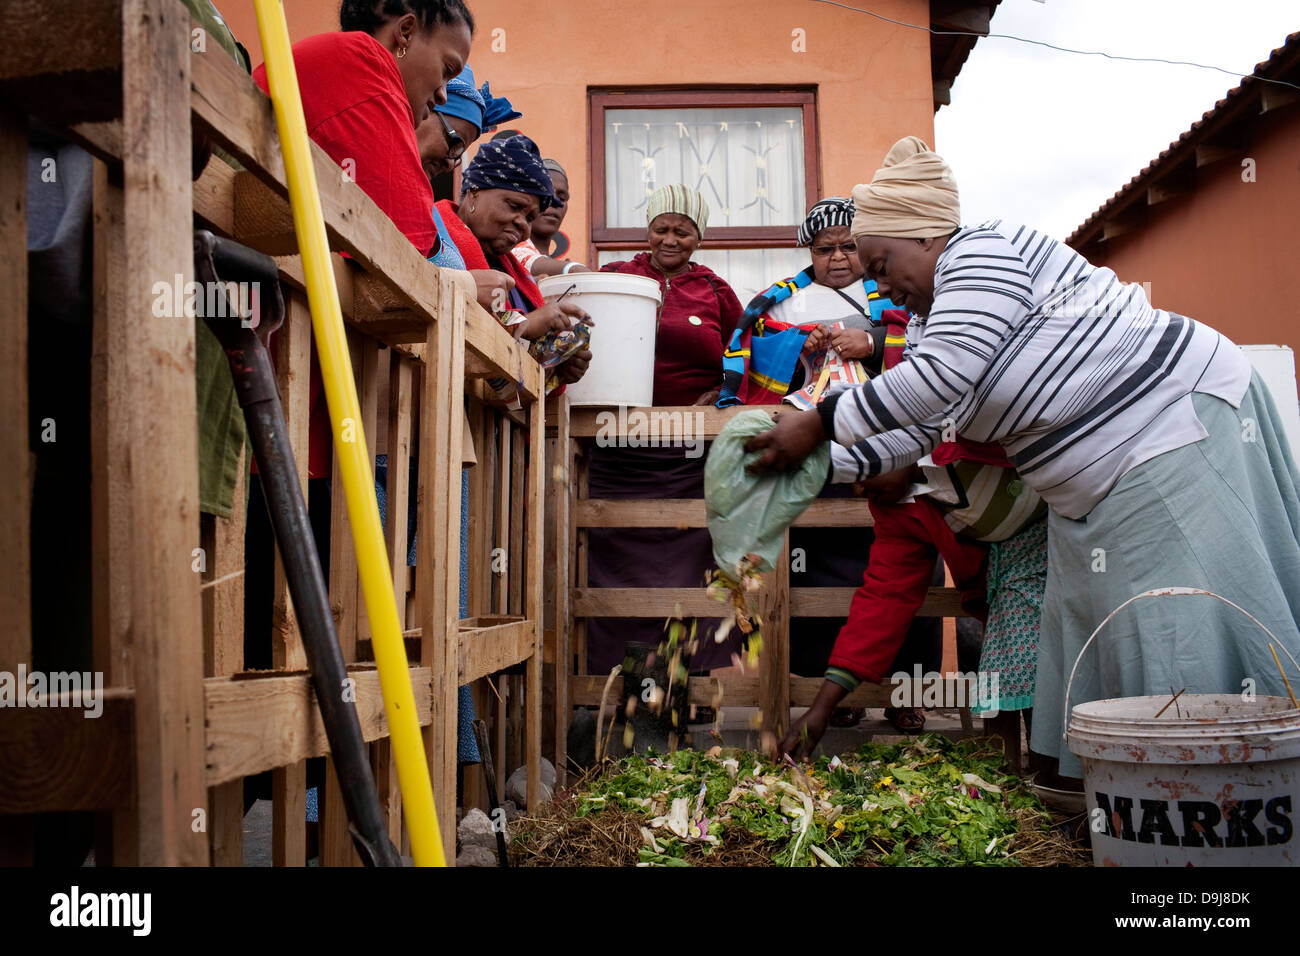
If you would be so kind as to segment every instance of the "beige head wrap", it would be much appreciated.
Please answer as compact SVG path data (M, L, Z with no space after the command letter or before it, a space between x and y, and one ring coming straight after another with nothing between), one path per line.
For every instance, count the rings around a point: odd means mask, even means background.
M957 187L948 164L918 137L910 136L899 140L889 151L871 183L858 185L851 191L856 209L850 232L854 238L869 235L897 238L929 238L947 235L961 225Z

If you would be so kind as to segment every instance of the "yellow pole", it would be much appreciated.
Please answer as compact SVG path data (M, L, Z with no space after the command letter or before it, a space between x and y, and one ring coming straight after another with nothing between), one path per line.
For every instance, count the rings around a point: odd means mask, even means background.
M285 16L279 0L254 0L268 83L283 154L295 229L303 266L314 333L353 539L399 780L402 801L416 866L446 866L394 593L346 339Z

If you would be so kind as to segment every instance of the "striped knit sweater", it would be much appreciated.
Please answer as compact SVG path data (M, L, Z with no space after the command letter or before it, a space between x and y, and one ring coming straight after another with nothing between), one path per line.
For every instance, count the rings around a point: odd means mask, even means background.
M959 229L937 259L933 304L928 317L913 320L908 336L917 340L910 359L866 384L824 400L820 408L829 435L845 446L875 436L852 450L863 478L911 464L934 447L946 426L977 442L1001 442L1022 478L1059 513L1070 518L1084 517L1126 472L1144 461L1206 437L1189 398L1194 391L1216 395L1237 407L1250 381L1250 364L1228 338L1188 318L1151 307L1141 286L1121 283L1111 270L1093 266L1070 248L1033 229L997 221Z

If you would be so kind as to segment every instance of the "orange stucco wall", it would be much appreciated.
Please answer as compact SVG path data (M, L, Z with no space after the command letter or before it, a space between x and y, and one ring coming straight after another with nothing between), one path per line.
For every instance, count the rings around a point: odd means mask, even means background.
M1125 281L1149 282L1153 304L1209 323L1239 344L1282 344L1300 352L1300 243L1297 239L1297 220L1300 216L1300 103L1261 117L1250 139L1239 152L1199 171L1197 187L1188 195L1149 208L1147 225L1085 251L1093 262L1110 267ZM1244 159L1254 159L1254 182L1243 181Z
M914 133L933 143L933 107L928 34L827 5L774 0L664 0L650 5L639 0L558 0L540 4L509 0L468 0L478 25L470 61L480 82L489 81L494 94L508 96L525 117L511 124L535 138L544 154L556 157L569 168L573 200L564 226L577 254L588 248L589 197L587 88L663 85L816 85L823 194L844 194L873 173L889 146L899 137ZM292 39L338 29L336 0L288 0L285 5ZM257 63L262 61L251 0L217 0L221 12ZM908 23L929 23L928 0L877 0L872 10ZM806 52L793 50L801 40Z

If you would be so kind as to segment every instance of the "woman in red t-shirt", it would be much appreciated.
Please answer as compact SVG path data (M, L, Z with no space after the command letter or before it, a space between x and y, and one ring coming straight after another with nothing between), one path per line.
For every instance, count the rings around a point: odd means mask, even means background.
M341 32L308 37L292 46L308 134L400 229L425 257L436 251L437 234L432 221L433 190L423 170L415 130L436 103L446 102L446 83L462 70L468 58L474 19L461 0L344 0L340 9ZM311 370L309 478L329 478L331 463L330 426L314 354ZM263 90L268 89L264 64L252 76Z

